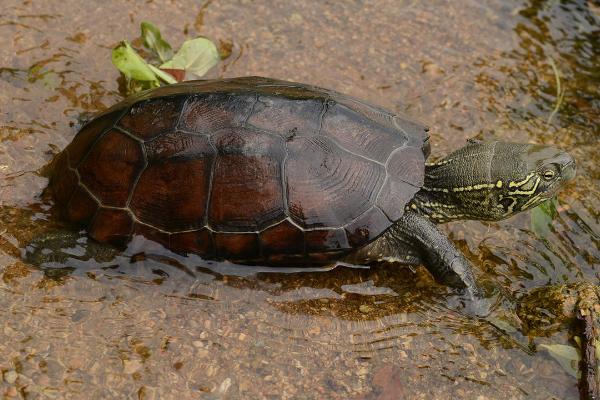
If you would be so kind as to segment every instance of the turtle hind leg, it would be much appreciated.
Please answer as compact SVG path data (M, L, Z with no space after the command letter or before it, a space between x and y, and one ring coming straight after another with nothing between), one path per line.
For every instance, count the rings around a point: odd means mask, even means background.
M84 231L77 231L66 229L54 228L35 237L27 244L22 252L21 257L26 263L39 267L54 265L68 265L70 259L82 260L93 260L96 262L104 262L111 261L119 254L119 250L115 247L110 245L98 243L88 238Z

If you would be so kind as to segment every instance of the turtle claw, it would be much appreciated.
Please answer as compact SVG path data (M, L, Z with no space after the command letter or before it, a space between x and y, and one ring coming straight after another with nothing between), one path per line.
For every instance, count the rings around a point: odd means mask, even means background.
M494 302L492 299L475 295L475 296L469 293L469 298L464 304L464 310L467 314L475 316L481 318L485 318L489 316L493 310Z

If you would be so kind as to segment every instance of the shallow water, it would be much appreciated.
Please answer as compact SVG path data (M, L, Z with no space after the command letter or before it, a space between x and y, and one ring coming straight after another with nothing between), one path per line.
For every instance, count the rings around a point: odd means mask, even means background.
M555 144L570 151L578 163L578 177L558 196L558 217L540 233L532 230L530 213L497 223L455 222L443 228L478 268L478 276L502 293L500 308L510 310L531 288L586 280L598 283L600 264L600 144L600 8L591 1L433 1L393 0L325 2L248 1L215 2L171 1L102 2L102 7L71 0L37 2L4 0L0 13L0 197L0 393L9 397L106 398L326 398L387 399L400 392L407 398L577 398L576 380L536 345L568 342L566 327L549 332L547 337L524 337L517 332L507 334L487 322L457 313L455 293L436 284L422 268L339 268L325 271L240 273L230 266L176 257L130 261L125 255L103 263L76 259L89 246L84 241L67 264L44 270L27 264L19 257L31 238L55 224L40 194L47 181L38 171L73 138L80 114L104 109L120 99L118 75L110 62L110 49L124 38L135 38L142 20L154 20L173 45L200 33L233 50L208 77L262 75L332 88L428 122L432 131L433 157L441 156L473 137Z

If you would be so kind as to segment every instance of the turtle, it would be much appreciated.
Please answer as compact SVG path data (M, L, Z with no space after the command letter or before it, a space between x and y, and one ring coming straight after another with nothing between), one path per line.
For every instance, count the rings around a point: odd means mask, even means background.
M555 195L576 173L574 158L559 148L535 144L470 140L466 145L436 162L426 162L430 154L429 129L421 123L344 94L311 85L260 77L188 81L145 91L121 101L85 124L66 148L57 157L48 185L56 205L67 222L85 228L89 236L98 242L123 246L139 235L177 254L196 254L205 259L226 260L240 265L309 266L348 263L358 264L389 263L424 265L441 283L478 293L472 265L436 224L465 219L497 221L536 206Z

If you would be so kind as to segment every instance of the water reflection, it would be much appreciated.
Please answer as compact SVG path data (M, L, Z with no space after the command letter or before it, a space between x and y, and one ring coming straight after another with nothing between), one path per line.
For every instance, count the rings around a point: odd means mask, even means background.
M461 297L450 289L438 284L424 267L416 269L401 266L379 265L368 268L339 265L335 267L295 268L280 268L241 266L227 262L207 261L193 255L183 256L170 252L160 245L137 236L124 251L89 241L84 232L75 233L59 231L57 235L43 236L42 240L29 243L24 250L22 258L42 269L44 276L37 287L65 284L69 275L117 280L134 285L148 285L154 296L174 298L184 301L230 301L227 297L222 298L216 286L232 288L241 293L249 291L263 294L255 298L238 300L253 308L260 299L273 309L292 316L267 322L271 326L289 333L289 337L281 344L292 345L289 339L305 342L305 338L316 327L306 330L304 317L300 325L294 316L318 317L322 325L326 319L340 322L347 321L348 340L333 339L325 344L332 350L357 352L363 357L374 357L379 350L393 350L406 335L411 336L422 328L440 328L435 332L443 336L450 332L469 334L487 348L494 345L527 350L520 335L510 336L484 319L478 320L462 312ZM147 253L137 251L152 249Z

